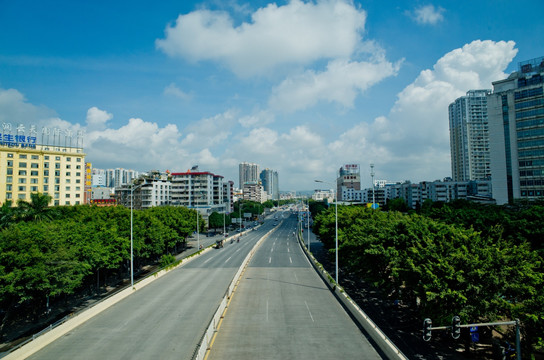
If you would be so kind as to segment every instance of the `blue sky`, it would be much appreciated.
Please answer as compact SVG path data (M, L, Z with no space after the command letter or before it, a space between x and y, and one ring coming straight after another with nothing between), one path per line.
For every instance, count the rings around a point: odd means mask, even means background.
M448 1L250 1L92 1L0 1L0 122L84 131L86 159L98 168L124 167L144 171L154 169L184 171L195 165L238 182L238 163L247 161L280 171L280 190L314 190L314 179L334 180L336 170L344 163L361 164L363 186L371 186L369 163L375 163L376 178L394 181L440 179L451 175L447 105L470 89L491 88L491 83L516 70L518 62L544 55L543 1L488 1L470 2Z

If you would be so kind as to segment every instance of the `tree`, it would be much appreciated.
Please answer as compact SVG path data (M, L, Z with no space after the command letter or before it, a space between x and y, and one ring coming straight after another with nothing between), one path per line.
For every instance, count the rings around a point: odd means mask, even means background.
M212 212L209 217L208 219L209 223L209 228L217 229L218 228L223 228L224 222L224 215L217 212Z
M31 193L30 196L31 200L30 202L20 199L18 200L17 205L21 219L25 221L36 221L51 220L52 218L51 208L48 208L52 198L50 195L39 193Z

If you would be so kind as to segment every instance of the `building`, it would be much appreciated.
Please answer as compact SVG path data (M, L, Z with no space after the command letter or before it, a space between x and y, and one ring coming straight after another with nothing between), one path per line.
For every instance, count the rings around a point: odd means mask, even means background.
M230 213L234 211L234 196L235 192L234 187L234 182L230 180L223 183L223 202L225 205L226 213Z
M260 179L265 192L267 192L269 196L268 197L273 200L279 200L279 177L277 171L266 168L260 174Z
M252 201L261 203L266 202L268 198L267 194L264 190L263 186L259 184L251 183L247 182L249 183L244 184L243 189L243 200Z
M544 196L544 56L519 63L517 72L513 73L506 79L493 82L493 93L488 96L488 106L492 185L493 195L498 204L510 203L519 199L533 200Z
M134 209L145 209L158 206L165 206L171 204L171 191L172 185L168 178L167 174L163 174L158 171L151 171L150 173L141 175L135 182L133 186L129 185L116 188L114 197L117 202L118 203L127 207L133 206Z
M86 174L85 155L81 147L76 147L41 145L36 144L36 138L32 136L16 135L11 134L9 129L4 128L0 138L0 203L3 204L7 201L12 201L13 206L20 200L30 201L30 193L42 193L52 196L51 205L73 205L85 203L85 186Z
M328 204L333 203L334 203L335 197L334 189L326 190L322 190L316 189L312 195L313 196L311 196L314 201L324 201L328 203Z
M228 211L224 202L224 195L223 176L212 174L214 173L203 171L199 171L197 165L190 170L182 173L171 173L171 204L175 206L183 206L197 209L206 218L213 212L223 212Z
M360 173L360 169L358 164L347 164L342 166L339 170L339 176L337 179L337 183L338 201L360 201L361 179Z
M257 184L259 181L259 167L256 163L252 163L243 162L239 164L239 186L242 190L244 184L248 183Z
M491 174L490 165L489 138L487 100L487 95L491 94L491 90L470 90L466 95L455 100L448 108L449 112L450 143L451 157L452 177L454 181L485 180L489 179Z

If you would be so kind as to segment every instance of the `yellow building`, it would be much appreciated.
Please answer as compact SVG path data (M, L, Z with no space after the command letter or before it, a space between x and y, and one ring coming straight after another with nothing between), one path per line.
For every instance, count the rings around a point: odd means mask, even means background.
M41 145L30 147L0 146L0 205L8 200L12 200L12 205L16 205L18 199L30 201L30 194L37 192L50 195L52 199L51 205L73 205L85 203L85 190L86 172L85 155L82 148Z

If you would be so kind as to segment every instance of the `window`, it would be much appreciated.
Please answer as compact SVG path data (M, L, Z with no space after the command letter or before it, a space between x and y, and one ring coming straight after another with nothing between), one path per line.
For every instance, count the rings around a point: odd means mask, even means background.
M48 185L44 185L43 187L43 191L46 192L49 190L49 186Z
M80 194L79 193L75 195L76 198L80 198Z
M48 162L44 162L44 168L49 168L49 163Z
M59 170L55 170L54 176L55 175L56 176L60 176L60 171Z
M7 166L10 167L14 166L13 165L13 161L12 160L8 160L7 162Z
M81 165L76 165L76 169L79 169L77 170L81 169Z
M26 186L19 186L18 189L19 192L23 192L26 191Z
M31 171L31 176L38 176L38 171Z
M78 171L76 174L77 177L80 177L81 175L80 171L79 173Z
M36 178L31 178L30 181L31 184L38 184L38 179Z
M6 187L6 191L12 191L12 185L11 184L7 184Z
M36 186L31 186L31 192L38 192L38 187Z
M45 155L47 156L44 156L44 160L49 160L49 156Z
M65 205L70 205L70 202L69 201L65 201Z
M67 161L71 161L71 157L67 157L66 159Z
M19 194L18 196L18 200L19 199L25 200L26 199L26 195L24 194Z
M14 158L13 153L8 153L7 156L9 158L13 158L13 156Z
M66 169L70 169L71 167L71 165L67 164L66 167Z
M71 173L70 172L66 172L66 176L71 176Z
M77 158L77 160L76 158L77 162L81 162L81 158Z
M19 184L25 184L26 182L26 178L19 178L18 181Z
M66 186L66 191L70 191L70 189L71 191L70 186Z
M66 194L66 198L70 198L70 194Z
M10 192L6 193L6 199L12 199L12 194L13 193Z
M6 169L7 171L7 175L13 175L13 169L11 168Z
M76 179L76 183L79 184L80 183L80 179Z
M21 176L26 176L27 174L26 170L19 170L18 175Z
M60 186L56 185L55 186L55 191L58 191L56 192L60 191Z
M39 158L39 156L37 155L31 155L31 159L36 160L40 159Z
M19 158L22 159L27 159L27 155L25 154L19 154Z
M54 203L55 206L59 206L60 202L57 200L55 200ZM54 194L57 195L59 194Z
M45 177L44 178L44 183L48 183L48 179L50 178L46 177L50 174L48 172L47 175L44 171L44 176L47 176Z
M39 168L39 164L37 163L31 163L31 168Z
M60 178L55 178L55 184L60 184Z
M12 183L13 179L12 181L12 176L7 176L6 179L6 183Z
M61 168L61 164L59 163L55 163L55 169L60 169Z
M19 168L25 168L27 167L27 163L25 162L19 162Z
M66 179L66 183L70 183L71 182L70 179Z
M60 156L56 156L55 159L56 161L60 161Z

